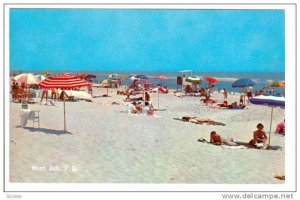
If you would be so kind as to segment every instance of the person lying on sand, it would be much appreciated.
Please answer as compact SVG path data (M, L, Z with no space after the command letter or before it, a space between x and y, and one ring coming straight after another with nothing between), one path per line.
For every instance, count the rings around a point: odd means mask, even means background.
M202 125L202 124L213 125L220 125L224 126L227 125L221 122L217 122L210 119L202 119L197 117L193 117L185 116L181 118L173 118L174 120L178 120L186 122L189 122Z
M210 134L210 143L217 145L223 145L236 146L237 144L235 143L233 138L223 139L219 134L218 135L216 131L212 131Z
M223 102L222 104L218 104L215 106L209 106L212 108L223 108L227 109L225 108L232 109L242 109L246 108L246 106L241 104L239 105L238 106L237 102L234 102L228 105L228 102L227 101L223 101Z
M249 141L249 144L256 147L260 147L265 146L263 145L267 142L267 138L268 139L266 134L263 130L264 127L263 124L259 123L257 126L257 130L253 132L253 139Z

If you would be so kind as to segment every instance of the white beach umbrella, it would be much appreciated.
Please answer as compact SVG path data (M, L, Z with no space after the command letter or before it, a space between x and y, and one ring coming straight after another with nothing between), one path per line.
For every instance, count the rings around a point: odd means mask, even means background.
M40 83L40 81L34 74L30 73L23 73L25 74L20 74L14 77L13 80L16 80L14 81L22 83L27 84L36 84Z

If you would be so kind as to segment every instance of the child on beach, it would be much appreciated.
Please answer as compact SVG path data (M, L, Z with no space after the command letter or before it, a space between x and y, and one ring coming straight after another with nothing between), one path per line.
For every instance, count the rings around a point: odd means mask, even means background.
M224 100L227 99L228 95L228 91L224 88L223 87L224 95Z
M250 140L249 144L252 145L256 147L261 146L261 144L265 144L268 138L267 138L266 134L263 130L264 127L260 122L257 126L257 130L253 132L253 138L254 139Z

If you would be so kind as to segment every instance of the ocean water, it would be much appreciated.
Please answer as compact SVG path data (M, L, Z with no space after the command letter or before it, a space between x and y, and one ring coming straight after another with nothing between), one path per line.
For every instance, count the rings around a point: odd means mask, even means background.
M280 72L218 72L192 72L192 75L202 77L208 76L216 78L218 82L215 86L215 90L226 88L229 92L241 92L240 88L234 88L231 86L233 82L240 78L248 78L252 80L256 83L253 87L254 91L262 89L263 87L267 87L267 83L271 81L285 81L285 72L278 73ZM111 74L117 74L126 76L142 74L147 76L149 79L149 81L155 85L158 84L167 85L171 89L177 89L177 80L178 72L165 72L151 71L145 72L129 71L123 72L125 71L67 71L67 73L88 73L96 75L98 77L93 81L99 83L103 80L107 78ZM165 75L168 79L164 81L156 80L155 77L159 75ZM209 84L203 80L202 81L199 87L205 87ZM275 88L276 91L282 94L284 93L284 89L280 88ZM126 80L121 83L128 86L131 82L131 80ZM31 71L31 73L38 74L42 73L42 71ZM54 75L62 73L61 71L52 71ZM29 71L23 71L24 73Z

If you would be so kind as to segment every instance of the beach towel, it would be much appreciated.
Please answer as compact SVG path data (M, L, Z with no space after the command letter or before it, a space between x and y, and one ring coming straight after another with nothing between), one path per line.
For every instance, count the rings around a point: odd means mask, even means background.
M283 148L279 146L275 146L261 147L261 148L250 145L247 143L236 141L238 142L232 142L232 144L231 146L229 142L228 144L228 140L225 144L221 145L219 145L212 143L208 142L207 140L203 138L199 138L197 141L202 143L206 143L211 144L216 146L220 146L221 148L228 149L251 149L268 150L280 150Z

